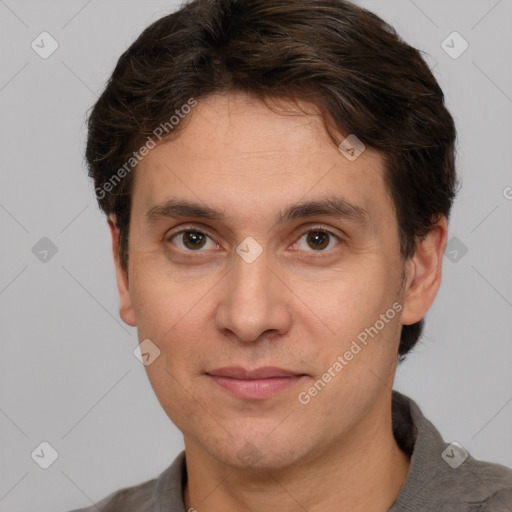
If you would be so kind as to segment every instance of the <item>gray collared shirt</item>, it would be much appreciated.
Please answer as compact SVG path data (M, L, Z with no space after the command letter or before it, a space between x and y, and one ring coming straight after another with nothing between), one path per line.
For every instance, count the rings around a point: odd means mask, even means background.
M462 448L445 442L432 423L425 418L415 401L393 390L393 431L398 444L404 452L411 456L411 463L407 477L394 504L388 512L512 512L512 469L496 464L476 460ZM186 480L185 452L183 451L159 477L138 485L116 491L95 505L71 512L97 512L98 508L103 512L187 512L183 500L183 491Z

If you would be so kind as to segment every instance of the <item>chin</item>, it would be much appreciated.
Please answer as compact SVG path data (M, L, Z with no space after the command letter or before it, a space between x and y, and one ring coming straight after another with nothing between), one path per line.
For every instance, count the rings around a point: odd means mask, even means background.
M245 432L227 439L225 438L214 443L208 440L208 445L203 445L206 450L216 459L229 466L239 469L270 470L280 470L297 462L301 457L301 451L307 452L304 446L302 451L298 446L300 439L296 439L283 430L280 436L271 439L272 428L256 434L249 435Z

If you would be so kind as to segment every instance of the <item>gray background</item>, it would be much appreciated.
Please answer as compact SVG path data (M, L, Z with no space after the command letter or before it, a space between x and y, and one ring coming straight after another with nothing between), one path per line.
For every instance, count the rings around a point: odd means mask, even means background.
M174 9L177 4L168 1L0 0L0 140L1 148L0 224L2 233L0 279L1 342L0 365L0 512L53 512L91 504L116 489L158 476L182 448L182 437L158 405L141 363L132 355L137 343L136 330L123 324L118 315L118 301L106 222L97 208L83 162L85 112L92 105L124 48L151 22ZM444 259L444 279L438 298L427 318L427 329L423 341L398 371L396 387L414 398L448 441L457 441L476 457L512 466L512 271L512 178L510 153L512 130L512 0L360 1L390 22L408 42L430 54L427 58L445 92L450 109L459 127L458 168L463 184L450 224L451 254ZM30 456L42 441L48 441L59 453L57 460L45 471ZM60 46L48 59L42 59L30 46L43 30L49 32ZM469 48L455 60L440 45L455 30L469 43ZM57 247L56 255L42 253L46 242L33 248L45 236ZM453 51L461 48L460 41L448 39Z

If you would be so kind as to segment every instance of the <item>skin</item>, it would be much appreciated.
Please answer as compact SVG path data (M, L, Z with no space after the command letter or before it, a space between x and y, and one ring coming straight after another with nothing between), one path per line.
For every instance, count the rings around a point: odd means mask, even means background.
M395 442L391 427L391 391L395 374L401 326L419 321L431 306L441 282L441 268L447 233L446 218L441 218L408 261L401 260L396 213L384 182L382 155L368 148L354 161L349 161L333 144L312 105L306 115L290 104L279 104L294 115L280 115L252 97L238 93L205 97L187 118L179 136L153 149L137 168L133 190L127 273L119 264L117 229L114 216L109 218L123 321L138 328L139 340L150 339L161 353L145 370L164 411L184 435L188 480L184 495L186 507L211 512L278 510L286 511L385 511L393 504L407 475L409 460ZM241 366L252 369L270 365L292 370L303 375L294 385L264 400L249 400L232 396L215 383L206 372L224 366ZM277 225L275 219L288 204L322 199L336 195L368 211L367 223L330 215L297 218ZM403 309L305 405L298 402L298 394L307 390L348 350L356 336L377 321L396 302ZM171 198L192 201L224 211L223 221L191 217L159 217L149 224L145 213ZM263 252L249 264L235 250L249 236L256 240ZM189 242L191 232L208 234L199 250ZM246 445L253 457L250 463L237 455ZM307 234L321 231L320 250Z

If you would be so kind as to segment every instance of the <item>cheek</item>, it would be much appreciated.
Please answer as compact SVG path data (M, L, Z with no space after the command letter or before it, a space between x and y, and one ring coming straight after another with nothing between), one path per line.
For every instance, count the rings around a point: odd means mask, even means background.
M189 366L178 353L179 364L176 368L164 353L150 365L146 367L148 378L155 394L162 408L170 419L186 436L195 431L207 431L208 421L214 412L211 404L203 403L203 394L196 390L193 382L187 381L187 375L181 375L178 370Z
M163 341L174 327L180 324L187 314L200 299L200 290L198 290L198 283L190 283L189 287L176 283L154 258L148 258L138 255L133 256L133 270L130 276L130 293L134 310L137 318L139 337L146 337Z
M150 266L145 268L141 265L133 275L130 291L136 316L139 340L150 339L158 348L160 353L154 364L145 368L153 385L157 387L163 385L162 389L173 389L181 383L188 389L190 379L199 372L205 345L205 333L211 336L212 332L207 332L207 325L211 324L211 307L208 301L208 292L212 288L211 284L196 280L185 283L173 280L167 273L156 271ZM175 383L170 375L178 379ZM174 389L179 394L181 390Z
M354 329L363 329L372 324L399 298L397 282L398 274L394 267L384 262L363 265L359 268L333 273L328 280L313 283L309 282L296 283L294 290L299 297L303 298L305 304L309 306L314 313L318 312L318 318L322 320L326 329L337 336L346 339L347 335L355 335Z
M336 382L344 382L343 386L364 386L369 376L369 368L373 368L376 374L387 380L388 375L395 363L400 336L400 323L401 297L399 291L399 269L389 266L392 270L386 271L387 264L383 263L373 265L369 265L361 271L343 274L336 280L309 289L309 297L304 302L311 305L316 315L311 317L308 325L315 325L312 333L313 339L322 339L322 343L315 343L312 353L312 359L316 361L315 367L319 373L318 377L332 367L337 360L338 356L342 357L343 370L336 374Z

